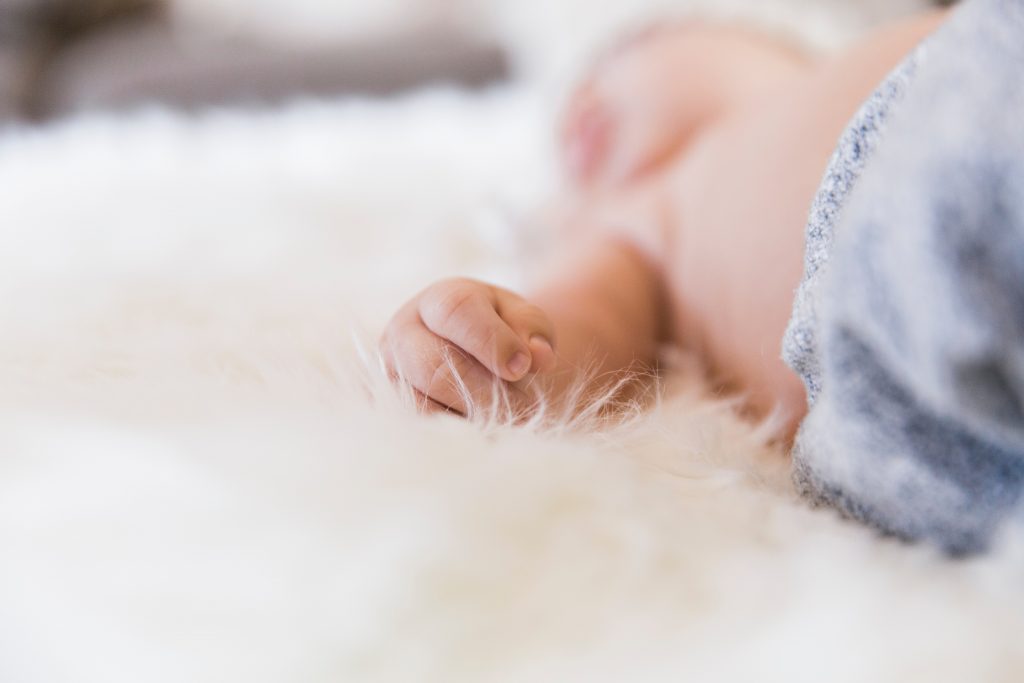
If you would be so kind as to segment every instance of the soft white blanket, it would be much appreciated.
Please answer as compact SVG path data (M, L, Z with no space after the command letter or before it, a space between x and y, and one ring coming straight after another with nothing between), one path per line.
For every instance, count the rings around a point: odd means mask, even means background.
M441 272L485 275L516 284L517 220L554 185L548 157L546 104L526 89L469 96L440 90L388 103L298 104L273 114L213 113L196 119L145 111L124 119L85 119L43 132L7 132L0 145L0 681L682 680L905 681L1019 680L1024 673L1024 544L1011 537L992 556L959 563L889 541L794 499L785 460L721 405L681 378L662 404L625 428L590 433L483 430L455 419L418 417L397 400L360 358L397 302Z

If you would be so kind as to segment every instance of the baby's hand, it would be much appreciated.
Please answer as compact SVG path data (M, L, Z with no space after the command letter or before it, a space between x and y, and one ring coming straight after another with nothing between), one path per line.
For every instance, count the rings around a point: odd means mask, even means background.
M381 352L391 374L408 382L424 401L426 408L453 410L467 416L471 408L488 407L492 399L495 380L504 380L514 407L525 407L530 399L517 383L532 373L547 372L555 367L553 324L543 311L512 292L470 279L449 279L433 284L411 300L394 315L381 340ZM467 404L466 393L473 404Z

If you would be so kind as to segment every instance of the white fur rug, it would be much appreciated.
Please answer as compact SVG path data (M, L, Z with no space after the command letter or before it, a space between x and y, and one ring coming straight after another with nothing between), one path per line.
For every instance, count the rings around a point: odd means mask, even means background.
M1024 677L1024 542L1012 535L990 556L961 563L883 539L793 498L783 456L761 444L758 434L683 380L654 411L623 428L597 433L478 428L455 419L419 417L399 402L359 358L398 302L440 273L486 275L515 285L516 221L555 184L547 158L548 107L524 88L472 96L439 90L388 103L297 104L277 113L220 112L192 119L154 111L119 119L89 118L44 131L7 132L0 145L0 682L665 680L704 681L1017 681Z

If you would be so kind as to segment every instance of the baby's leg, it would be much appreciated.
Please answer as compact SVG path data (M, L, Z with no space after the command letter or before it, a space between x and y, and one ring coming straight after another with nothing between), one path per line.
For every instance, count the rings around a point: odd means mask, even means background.
M957 554L985 548L1003 521L1024 521L1024 132L1024 92L1019 86L1024 57L1024 5L1002 0L979 0L964 6L928 46L903 102L887 115L889 123L836 229L831 257L817 266L824 274L805 301L817 301L816 351L808 368L815 400L798 436L795 458L799 480L811 494L887 531L909 538L926 538ZM841 149L851 160L868 150Z

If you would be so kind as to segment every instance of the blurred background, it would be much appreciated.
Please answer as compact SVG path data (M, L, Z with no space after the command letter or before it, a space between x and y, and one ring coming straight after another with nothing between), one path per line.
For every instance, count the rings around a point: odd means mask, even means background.
M426 16L413 14L416 3L376 0L366 3L293 1L209 2L197 0L0 0L0 119L44 120L84 110L118 109L151 102L187 107L222 104L269 104L299 95L322 96L350 93L384 95L442 80L477 87L506 77L505 57L493 42L460 30L446 15L447 0L429 3L439 10Z
M187 108L224 105L269 105L296 97L352 95L385 96L440 82L477 89L515 77L564 78L604 40L631 24L680 11L729 14L741 8L745 17L760 15L782 27L797 13L803 25L833 23L814 32L834 45L869 22L920 9L928 0L275 0L0 0L0 122L44 121L86 110L116 110L151 103ZM844 8L855 8L844 23Z

